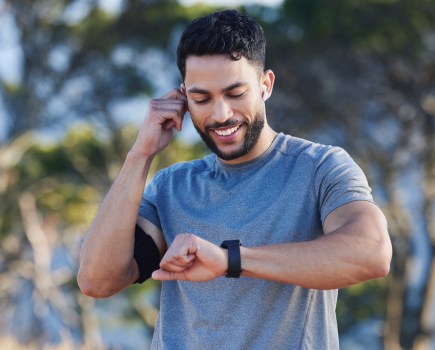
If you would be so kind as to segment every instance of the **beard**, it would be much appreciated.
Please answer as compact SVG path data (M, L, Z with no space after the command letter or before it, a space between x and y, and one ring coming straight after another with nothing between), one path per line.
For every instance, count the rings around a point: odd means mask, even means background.
M263 113L257 113L255 117L253 122L249 124L245 122L243 125L247 126L247 129L244 141L240 148L234 151L226 153L220 150L212 138L208 133L204 132L194 123L193 124L195 128L204 142L212 152L216 154L220 159L228 161L236 159L245 155L249 153L254 147L257 143L265 123L265 119ZM235 126L239 124L239 122L229 120L224 123L216 123L206 128L211 128L228 127Z

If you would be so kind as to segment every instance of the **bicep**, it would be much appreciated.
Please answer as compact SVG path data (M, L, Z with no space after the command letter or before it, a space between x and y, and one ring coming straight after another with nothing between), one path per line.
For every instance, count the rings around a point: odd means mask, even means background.
M335 234L344 234L347 236L379 243L386 247L391 244L388 232L387 222L383 213L374 203L366 201L355 201L344 205L336 209L330 214L328 216L323 224L323 230L326 235L334 233Z
M345 228L351 228L351 230L344 230L347 232L355 233L359 235L379 236L379 238L383 238L388 237L387 223L385 217L382 212L374 203L367 201L353 201L338 208L331 212L325 220L323 225L324 233L329 234L334 232L338 232Z
M388 232L386 219L382 212L376 205L371 202L365 201L355 201L342 206L334 210L326 219L324 223L324 227L325 239L329 239L340 245L342 253L347 254L346 260L353 262L353 266L357 266L360 274L355 280L362 281L374 278L378 278L386 276L389 272L392 255L392 247L390 238ZM364 267L362 271L360 267Z

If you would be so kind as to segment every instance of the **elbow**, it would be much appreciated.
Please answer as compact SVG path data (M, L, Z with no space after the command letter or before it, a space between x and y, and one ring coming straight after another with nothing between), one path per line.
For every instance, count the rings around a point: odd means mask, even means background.
M80 290L84 295L94 298L107 298L115 294L113 291L106 289L100 284L93 279L88 276L80 269L77 275L77 283Z
M374 243L373 250L374 254L373 255L376 262L374 269L375 275L373 278L381 278L385 277L389 274L390 270L393 253L393 249L392 244L388 230L387 223L384 216L383 218L383 228L380 232L379 237Z
M385 240L382 245L379 262L378 263L378 267L379 277L384 277L388 275L390 271L391 263L393 252L391 240L390 239L388 234Z
M389 274L391 265L392 254L391 252L386 254L381 258L383 259L379 259L379 262L378 262L376 271L377 277L374 278L380 278L385 277Z
M370 279L376 279L385 277L389 274L390 268L390 263L385 260L377 263L372 269Z
M370 262L366 265L370 267L368 273L368 279L376 279L385 277L389 274L390 270L392 255L392 248L390 240L386 242L382 243L382 245L374 250L375 254L370 255Z

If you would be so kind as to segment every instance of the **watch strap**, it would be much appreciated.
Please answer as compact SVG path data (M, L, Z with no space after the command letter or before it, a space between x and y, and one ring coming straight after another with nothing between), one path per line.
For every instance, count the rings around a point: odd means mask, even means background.
M239 278L241 273L241 259L240 248L241 244L240 240L226 240L222 242L221 247L228 250L228 267L226 277L231 278Z

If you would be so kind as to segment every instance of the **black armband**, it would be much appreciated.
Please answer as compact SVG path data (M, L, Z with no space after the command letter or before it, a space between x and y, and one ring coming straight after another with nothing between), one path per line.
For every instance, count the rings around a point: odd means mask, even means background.
M160 253L157 246L151 236L145 233L142 228L138 225L136 225L135 230L134 255L134 259L136 260L139 270L139 278L133 283L142 283L146 280L151 277L152 272L159 269L160 259L161 261Z

